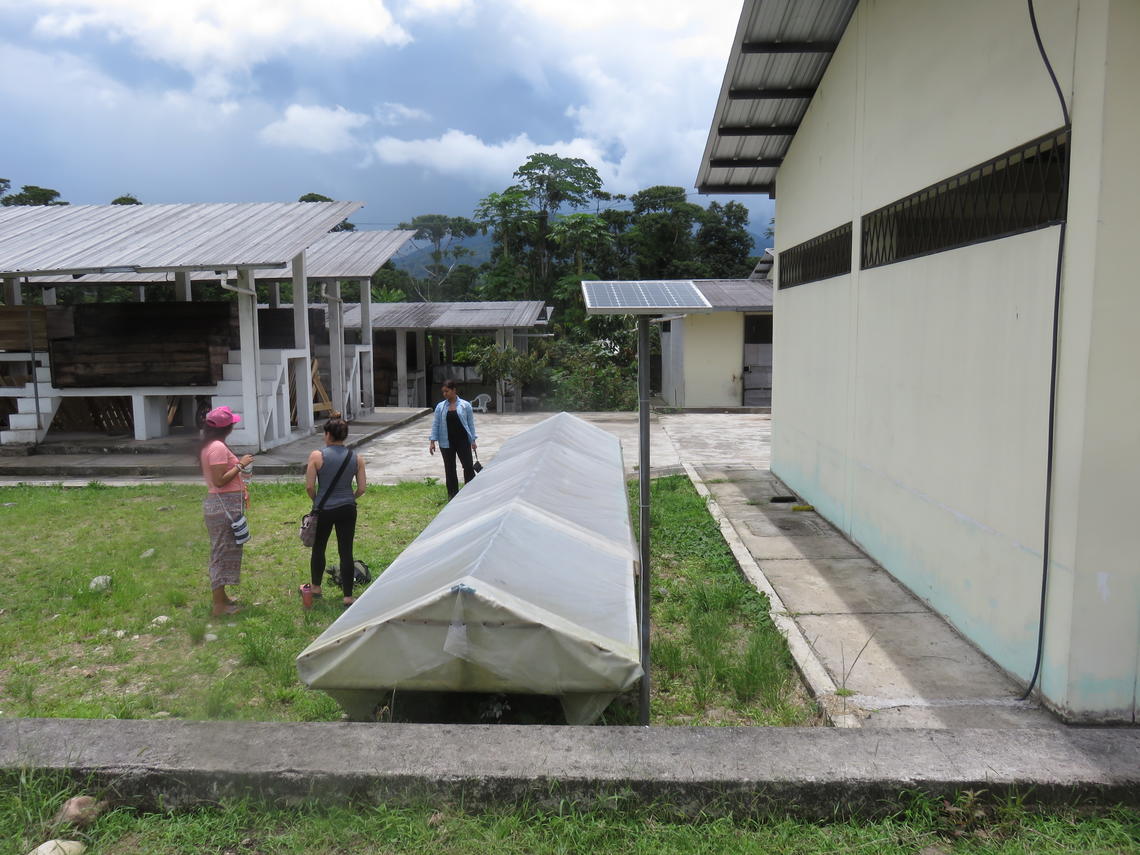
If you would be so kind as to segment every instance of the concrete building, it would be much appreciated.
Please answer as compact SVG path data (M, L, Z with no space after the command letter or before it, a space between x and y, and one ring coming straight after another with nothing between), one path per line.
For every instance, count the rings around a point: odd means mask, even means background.
M704 192L767 192L777 197L772 469L779 477L1063 717L1073 721L1136 722L1140 679L1140 528L1135 521L1140 480L1139 290L1133 280L1140 173L1135 154L1140 132L1140 3L1131 0L746 0L697 184Z
M661 319L661 398L670 406L682 408L767 407L771 404L772 373L772 282L765 277L733 280L696 280L692 281L713 307L712 313L677 315Z

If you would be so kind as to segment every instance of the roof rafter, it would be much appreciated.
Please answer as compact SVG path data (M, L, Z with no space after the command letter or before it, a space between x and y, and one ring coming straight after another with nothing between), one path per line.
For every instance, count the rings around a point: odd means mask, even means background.
M816 53L833 53L837 46L837 42L825 41L804 42L784 41L755 41L741 43L741 54L782 54L793 53L797 54Z

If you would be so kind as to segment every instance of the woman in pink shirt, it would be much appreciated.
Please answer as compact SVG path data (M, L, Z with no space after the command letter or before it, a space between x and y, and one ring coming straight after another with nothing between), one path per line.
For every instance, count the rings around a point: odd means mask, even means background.
M243 547L237 543L230 523L243 515L247 501L247 494L241 475L253 461L253 455L247 454L238 459L224 441L241 418L224 405L211 410L205 417L199 456L201 468L208 490L203 505L206 526L211 540L209 571L212 594L212 615L217 616L237 613L239 609L235 601L228 596L224 586L239 584Z

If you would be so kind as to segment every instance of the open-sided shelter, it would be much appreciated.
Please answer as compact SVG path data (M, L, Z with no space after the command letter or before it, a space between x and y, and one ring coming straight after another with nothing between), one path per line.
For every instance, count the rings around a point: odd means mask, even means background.
M1140 194L1135 142L1140 138L1140 4L1133 0L875 0L745 0L698 179L702 192L763 192L776 195L776 275L772 471L1007 670L1071 720L1136 722L1140 709L1140 529L1135 520L1140 479L1139 290L1135 282L1136 201Z
M614 436L574 416L562 412L509 439L482 472L457 495L352 606L302 652L296 661L303 683L331 694L353 718L365 719L395 691L430 690L558 695L570 724L593 722L613 697L631 687L641 674L635 611L636 548L633 543L620 444Z
M4 360L36 367L24 372L24 381L0 390L16 404L0 442L29 442L43 437L63 397L130 398L135 437L141 439L164 435L173 402L181 401L186 422L196 401L207 396L213 405L226 404L245 416L232 441L244 447L265 448L289 439L293 427L307 432L313 426L308 289L296 288L290 317L272 319L256 311L255 279L321 282L331 306L330 325L340 320L339 281L368 278L407 240L408 232L329 233L330 228L360 207L360 203L251 203L174 205L17 207L0 209L0 270L6 305L0 315ZM53 307L55 289L68 285L173 283L178 301L191 301L194 281L217 281L236 294L237 318L230 319L231 304L130 304ZM334 406L343 410L366 406L371 387L360 376L371 368L371 358L342 348L339 359L328 358ZM25 283L44 289L44 306L18 309ZM261 347L261 328L275 320L274 347ZM330 336L330 352L344 337Z
M461 381L480 382L477 370L455 365L439 357L454 352L453 339L460 336L492 336L500 349L512 346L524 353L528 350L529 336L541 333L551 319L552 308L541 301L469 301L463 302L376 303L369 309L356 305L346 305L345 328L367 330L375 339L377 387L382 390L387 386L395 390L387 402L400 406L428 406L436 384L449 378ZM505 409L504 390L499 383L494 389L497 411ZM363 316L371 316L371 324L360 324ZM520 396L515 394L512 402L517 408ZM469 386L464 389L465 397L471 397Z

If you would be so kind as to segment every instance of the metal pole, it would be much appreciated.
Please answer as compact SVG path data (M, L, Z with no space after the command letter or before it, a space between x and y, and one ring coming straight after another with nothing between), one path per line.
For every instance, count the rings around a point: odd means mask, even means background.
M650 451L649 418L650 413L649 390L650 357L649 348L649 318L645 315L638 315L638 376L639 398L639 472L640 506L639 526L640 542L640 601L641 663L643 670L640 695L640 723L644 726L649 726L650 692Z

